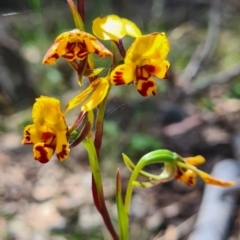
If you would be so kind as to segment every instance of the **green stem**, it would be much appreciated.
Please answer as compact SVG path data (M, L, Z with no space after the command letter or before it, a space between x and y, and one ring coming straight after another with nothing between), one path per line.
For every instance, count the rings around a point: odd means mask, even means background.
M148 165L158 163L171 163L171 164L175 163L178 156L178 155L170 151L166 150L157 150L155 151L150 153L143 156L139 161L134 169L128 182L128 184L125 199L125 210L127 214L129 214L131 202L132 195L133 189L134 187L133 182L136 181L138 176L143 168Z
M91 134L89 134L87 138L83 141L83 143L86 148L87 149L93 176L92 177L92 189L93 197L95 205L102 217L107 228L111 235L114 240L119 240L119 238L112 224L107 208L105 204L103 190L101 173L98 158L94 144Z
M100 151L102 143L103 132L104 122L104 118L106 105L109 93L111 89L111 86L110 86L107 94L106 95L105 99L101 102L98 108L96 123L96 129L94 143L96 150L96 152L99 159L99 157Z

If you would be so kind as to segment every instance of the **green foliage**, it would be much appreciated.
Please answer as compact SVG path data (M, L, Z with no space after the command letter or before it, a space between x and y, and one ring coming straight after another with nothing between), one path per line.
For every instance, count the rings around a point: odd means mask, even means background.
M156 149L162 148L162 144L160 140L148 134L140 133L135 133L131 138L129 146L130 150L130 151L134 152L139 151L144 152Z
M28 0L28 3L31 9L37 11L35 10L40 10L41 8L41 1L39 0Z

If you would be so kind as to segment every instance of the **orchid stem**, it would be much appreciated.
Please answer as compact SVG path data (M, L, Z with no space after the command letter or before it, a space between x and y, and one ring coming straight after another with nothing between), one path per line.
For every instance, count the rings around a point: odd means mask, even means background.
M116 42L115 42L117 46L119 51L123 58L125 58L126 54L125 48L124 48L123 44L122 39L120 39Z
M84 8L84 4L85 0L77 0L77 9L81 17L83 22L84 22L85 12Z
M101 215L108 230L114 240L119 240L119 238L112 224L107 208L105 204L103 190L101 173L98 158L91 133L83 142L84 145L88 152L88 155L92 172L92 190L94 202L96 207Z
M100 149L101 149L103 133L104 117L106 105L107 100L109 92L111 87L109 87L108 93L107 93L105 98L100 104L98 108L96 123L96 131L95 136L94 143L96 150L96 152L99 159Z
M147 154L142 157L137 164L132 172L131 176L128 182L125 199L125 210L127 214L129 214L132 196L133 189L134 187L133 182L136 181L136 180L142 169L146 166L150 164L161 163L167 163L172 164L177 161L176 160L178 156L178 155L167 150L157 150L153 153L155 154Z

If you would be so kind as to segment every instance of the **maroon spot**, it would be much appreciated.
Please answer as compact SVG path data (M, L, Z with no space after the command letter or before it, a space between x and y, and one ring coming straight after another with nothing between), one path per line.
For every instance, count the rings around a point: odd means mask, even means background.
M86 56L88 55L88 52L84 52L86 51L82 52L80 51L76 54L79 59L83 59L87 57Z
M54 54L49 57L49 58L53 58L58 59L59 57L60 56L56 53L54 53Z
M32 140L31 139L30 136L26 136L25 140L26 139L28 141Z
M34 149L40 153L40 157L35 160L37 160L41 163L43 163L43 164L48 162L49 160L47 156L47 151L43 148L45 147L40 146L36 146L38 147L34 147L36 148Z
M25 136L25 137L22 143L23 145L27 145L32 144L31 137L29 136Z
M190 186L194 185L193 178L191 175L188 180L188 182Z
M151 73L155 71L155 66L151 65L144 65L145 70L149 73Z
M63 146L62 144L62 148L61 152L57 153L57 156L59 160L63 159L66 155L67 156L68 153L67 146L65 143Z
M95 49L94 52L95 54L100 55L100 51L97 49Z
M138 90L141 95L145 97L147 96L147 92L149 88L154 87L154 83L151 81L147 81L142 83L141 89Z
M124 85L125 83L125 82L122 77L122 72L116 72L114 76L113 77L113 81L115 85Z
M30 132L27 130L25 131L26 135L30 135Z
M113 79L114 85L118 86L119 85L123 85L126 83L121 79Z
M70 43L72 42L68 42L66 46L66 49L71 51L76 47L76 43L74 42Z
M148 73L147 76L144 76L144 71L143 73L144 70L147 71L143 68L145 67L137 67L136 70L135 74L137 79L149 80L147 79L152 75L147 72Z
M69 52L61 56L69 60L74 60L74 56L75 58L74 52Z
M45 141L52 137L54 134L50 132L43 132L41 138L41 140Z
M85 50L86 52L87 46L86 48L86 44L83 40L83 42L78 42L77 44L79 48Z

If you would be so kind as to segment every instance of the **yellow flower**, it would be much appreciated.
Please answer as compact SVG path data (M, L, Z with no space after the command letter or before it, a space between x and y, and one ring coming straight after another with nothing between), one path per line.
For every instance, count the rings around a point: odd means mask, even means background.
M127 52L124 60L124 64L117 66L112 72L110 77L112 84L117 85L129 84L133 82L136 84L137 89L142 96L147 96L151 94L156 95L156 83L152 76L162 79L166 78L166 73L170 65L166 58L170 48L168 40L164 33L151 33L153 34L144 35L137 38L133 43ZM137 80L134 82L135 78Z
M90 84L87 88L72 99L68 102L65 113L66 112L71 109L82 103L82 105L81 110L85 113L92 110L98 106L104 99L107 94L109 87L110 84L107 76L104 78L99 78L90 83ZM91 96L88 95L92 94L91 95Z
M182 158L178 160L177 159L175 178L180 181L183 182L189 186L194 186L196 182L196 177L198 176L207 184L225 187L228 187L234 185L234 181L225 181L214 177L202 171L195 167L195 165L197 165L201 164L205 162L205 159L201 156L195 156L197 157Z
M92 29L93 33L99 38L103 40L112 40L117 41L127 35L131 36L135 38L139 36L141 36L141 32L139 28L136 25L136 24L127 19L123 18L118 17L120 16L114 15L108 15L108 16L96 18L93 22Z
M24 132L24 137L21 144L33 144L34 159L42 163L47 163L51 158L55 151L57 156L60 161L64 160L68 157L69 153L67 137L67 132L68 128L66 124L64 116L60 108L60 103L58 99L42 96L36 99L36 101L33 106L32 113L33 124L25 127Z
M43 64L55 64L57 59L60 57L62 57L69 61L72 61L76 59L78 60L82 60L87 57L88 53L95 53L101 58L109 56L112 56L112 53L106 48L92 35L88 33L81 31L78 29L74 29L74 30L62 33L55 39L54 43L50 48L46 54L43 60Z

